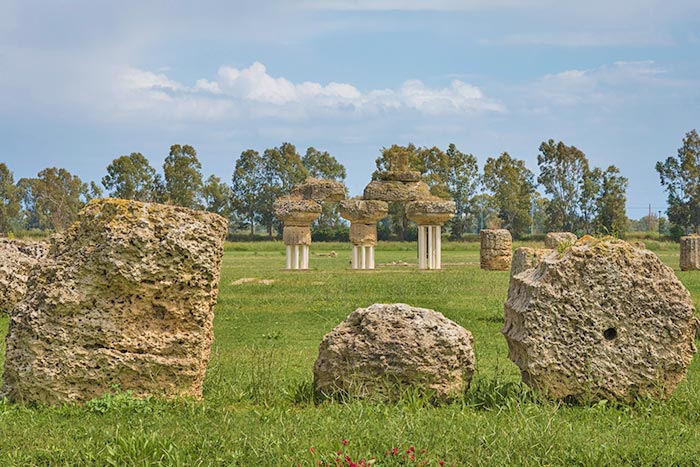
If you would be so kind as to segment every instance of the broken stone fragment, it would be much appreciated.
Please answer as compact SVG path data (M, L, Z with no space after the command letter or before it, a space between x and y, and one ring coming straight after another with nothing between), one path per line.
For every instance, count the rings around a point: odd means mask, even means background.
M510 232L505 229L483 229L480 234L481 243L480 252L480 263L481 269L487 270L504 271L510 269L512 258L512 238Z
M92 200L80 213L77 222L64 233L54 236L49 252L31 271L25 296L13 312L8 333L2 393L12 400L47 404L85 401L111 391L114 385L139 397L150 395L169 397L193 396L200 398L213 335L212 327L227 220L215 214L172 206L115 199Z
M357 199L348 199L340 202L339 209L341 217L352 222L364 224L374 224L388 215L388 205L386 201Z
M323 338L314 368L315 391L326 395L345 394L362 397L395 398L408 388L415 388L425 394L433 394L439 399L447 399L460 395L469 385L475 366L472 336L470 332L435 311L403 304L376 304L366 308L359 308Z
M346 189L344 184L334 180L318 179L309 177L302 184L295 187L291 192L290 197L299 198L307 200L312 200L318 202L337 202L346 199Z
M539 249L527 247L518 247L513 253L510 275L511 280L516 275L522 272L537 266L543 257L554 252L556 250L548 249Z
M505 307L505 324L502 331L509 345L509 357L520 369L524 382L553 398L592 401L603 399L631 401L638 397L666 398L684 377L694 354L695 311L690 295L671 270L652 251L636 248L621 240L609 239L591 239L578 242L562 252L544 256L536 267L513 276Z
M47 251L48 245L42 242L29 242L0 238L0 311L9 313L25 294L27 280L31 269Z

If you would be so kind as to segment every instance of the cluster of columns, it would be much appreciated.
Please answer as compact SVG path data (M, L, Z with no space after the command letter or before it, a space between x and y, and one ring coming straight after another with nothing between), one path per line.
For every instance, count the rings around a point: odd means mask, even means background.
M385 201L354 199L341 201L340 206L340 215L351 222L350 229L350 240L353 246L352 255L352 269L370 270L375 268L375 248L377 241L377 232L376 223L388 214L388 205Z

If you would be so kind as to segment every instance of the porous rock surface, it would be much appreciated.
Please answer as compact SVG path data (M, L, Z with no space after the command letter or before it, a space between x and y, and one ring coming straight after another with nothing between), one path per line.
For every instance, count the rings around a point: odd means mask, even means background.
M287 225L292 225L307 226L321 215L322 209L322 205L312 200L308 200L290 197L280 197L273 203L273 207L276 217L281 220Z
M474 370L475 360L471 333L436 311L414 307L404 304L376 304L366 308L359 308L323 338L314 368L315 391L325 394L343 393L363 397L393 398L408 387L432 391L437 398L446 399L459 394L468 387Z
M294 188L291 192L291 197L297 197L308 200L312 200L318 202L337 202L346 199L346 189L344 184L335 180L319 179L309 177L300 185Z
M455 210L456 206L454 201L450 200L446 200L436 197L432 197L424 199L420 199L406 203L405 211L407 218L421 225L442 225L449 220L455 215Z
M29 242L0 238L0 311L9 313L25 294L26 290L26 284L30 270L46 252L48 245L41 242Z
M423 181L407 182L391 180L374 180L367 185L364 190L363 198L369 200L377 200L389 202L400 202L413 201L430 197L429 187Z
M700 235L695 234L695 235L684 236L680 238L680 268L682 271L695 270L700 270Z
M513 253L510 274L510 278L522 272L537 266L538 264L544 256L554 253L554 250L550 249L539 249L528 247L518 247Z
M695 350L693 338L695 330L694 308L690 295L671 270L652 251L636 248L618 239L598 239L578 242L561 253L545 256L537 267L513 276L505 307L505 324L502 331L508 343L510 359L520 368L524 382L551 397L587 401L606 399L632 401L636 396L662 398L668 396L685 375Z
M43 403L81 402L101 395L117 384L121 390L133 390L136 396L200 396L212 340L213 308L216 302L224 238L228 222L218 215L171 206L113 199L91 201L81 212L76 223L64 233L53 237L50 250L30 274L24 299L15 307L9 327L2 393L12 400Z
M339 205L340 216L352 222L356 222L364 224L373 224L388 215L388 203L384 201L358 199L355 198L347 200L341 201Z
M545 236L544 242L547 249L557 249L560 244L567 246L576 242L577 238L576 234L569 232L548 232Z
M509 231L505 229L483 229L480 233L480 268L486 270L505 271L510 268L512 259L512 237Z

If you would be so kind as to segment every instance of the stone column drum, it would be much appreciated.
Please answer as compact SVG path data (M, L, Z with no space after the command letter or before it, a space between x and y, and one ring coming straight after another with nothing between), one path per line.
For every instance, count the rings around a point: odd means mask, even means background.
M274 204L275 216L284 222L283 239L286 246L286 270L305 270L309 268L309 247L311 243L311 236L310 223L320 217L322 209L321 205L315 201L289 198L278 198Z
M352 264L352 269L374 269L375 265L374 256L375 248L377 241L377 234L376 223L388 214L388 203L381 201L353 199L340 202L340 215L351 222L350 229L350 240L353 245Z
M510 269L512 258L512 238L510 232L505 229L483 229L481 233L480 263L481 269L488 270L504 271Z
M695 270L700 270L700 235L694 234L696 235L684 236L680 238L680 268L682 271Z
M441 226L455 215L455 202L437 198L435 199L429 199L412 201L406 204L406 214L408 219L418 223L418 265L419 269L441 269Z

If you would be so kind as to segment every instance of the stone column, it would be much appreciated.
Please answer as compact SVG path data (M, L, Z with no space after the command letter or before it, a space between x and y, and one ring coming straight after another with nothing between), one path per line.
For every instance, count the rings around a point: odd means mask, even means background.
M309 269L309 254L311 239L310 223L320 216L322 208L320 204L311 200L288 198L279 198L274 202L275 215L284 222L283 239L286 246L286 270L304 270Z
M680 268L682 271L695 270L700 270L700 235L695 234L693 235L680 237Z
M418 268L425 270L441 269L441 229L442 225L454 216L455 208L455 202L438 198L430 198L413 201L406 204L406 214L408 219L418 223Z
M510 232L505 229L483 229L481 233L480 263L481 269L489 270L504 271L510 269L512 258L512 238Z
M375 248L377 241L377 234L376 223L388 214L388 204L383 201L355 199L340 201L340 215L351 222L350 229L350 240L353 245L352 260L352 269L368 269L370 270L375 268Z

